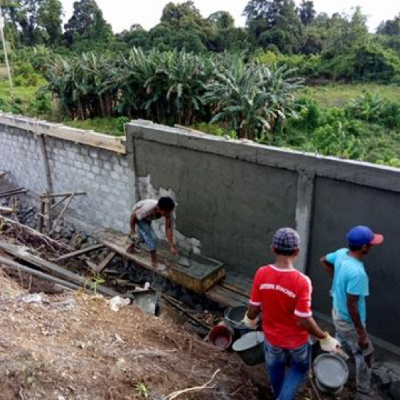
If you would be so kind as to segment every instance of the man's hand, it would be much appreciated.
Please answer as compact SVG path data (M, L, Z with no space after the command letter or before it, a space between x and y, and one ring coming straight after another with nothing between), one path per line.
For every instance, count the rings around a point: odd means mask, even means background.
M174 255L178 255L179 253L179 252L173 245L171 246L170 247L170 252Z
M246 313L242 322L247 328L252 330L256 330L257 328L258 321L256 317L256 319L250 319L247 312Z
M364 329L363 329L359 332L358 343L358 344L361 350L364 350L368 348L368 338L367 331Z
M321 349L324 351L329 352L337 352L340 348L341 347L339 342L334 338L330 336L328 332L326 332L326 337L323 339L319 339Z

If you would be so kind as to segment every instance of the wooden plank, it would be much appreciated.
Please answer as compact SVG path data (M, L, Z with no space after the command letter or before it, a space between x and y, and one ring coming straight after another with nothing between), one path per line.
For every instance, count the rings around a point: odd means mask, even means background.
M94 271L98 273L102 272L112 260L116 255L116 252L112 251L107 256L99 265L94 268Z
M227 307L234 307L239 306L248 305L249 298L247 296L243 296L228 289L222 287L221 285L217 284L212 288L206 292L205 291L205 296L211 300L219 303Z
M253 284L253 282L250 278L232 273L227 273L225 278L220 284L222 287L230 290L244 296L250 297L251 291Z
M53 198L61 197L65 197L66 198L70 196L74 193L74 196L80 196L88 194L85 192L67 192L65 193L53 193L48 195L48 197ZM42 197L46 197L46 195L44 194L40 196Z
M13 208L5 207L0 206L0 213L10 213L14 212L14 209Z
M0 193L0 198L3 198L25 193L28 191L25 189L15 189L17 190L12 190Z
M80 286L70 282L54 277L50 275L34 269L24 266L9 259L4 257L0 256L0 265L3 264L8 267L16 270L25 272L29 274L38 278L52 282L67 288L72 289L77 291L80 290L84 290L85 292L93 294L93 292L89 289L85 289Z
M36 267L47 272L51 272L61 278L84 287L91 284L91 280L71 272L52 263L42 259L30 253L27 248L10 244L10 243L0 240L0 248L9 254L19 259L23 260ZM113 290L97 284L96 289L97 293L110 297L121 295Z
M83 249L78 250L64 255L56 259L52 259L52 261L56 261L57 262L66 260L72 258L77 257L84 254L97 250L101 249L105 247L107 247L103 244L96 244Z
M7 173L7 171L0 171L0 179L4 177Z
M50 123L30 118L17 116L10 114L0 113L0 124L17 128L32 132L38 135L43 135L53 137L71 142L85 144L94 147L108 150L122 154L126 154L125 138L119 138L91 131L78 129L65 126L61 124Z
M51 236L55 230L59 222L65 213L69 206L73 200L75 196L75 192L72 192L72 193L66 202L62 210L59 215L56 219L49 233L49 236ZM52 209L51 207L49 210L49 216Z

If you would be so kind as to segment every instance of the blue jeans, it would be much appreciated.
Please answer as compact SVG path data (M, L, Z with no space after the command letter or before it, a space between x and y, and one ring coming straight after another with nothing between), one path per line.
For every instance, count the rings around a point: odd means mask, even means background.
M298 390L303 384L305 382L310 365L311 352L311 348L308 343L298 348L292 350L288 350L276 347L265 341L266 361L266 367L273 390L275 397L279 400L293 400ZM289 362L290 369L286 374L286 366Z
M151 225L151 222L149 222L145 220L140 220L142 221L137 221L138 231L138 233L141 239L141 241L145 243L149 251L153 251L157 249L158 245L158 239L156 234Z

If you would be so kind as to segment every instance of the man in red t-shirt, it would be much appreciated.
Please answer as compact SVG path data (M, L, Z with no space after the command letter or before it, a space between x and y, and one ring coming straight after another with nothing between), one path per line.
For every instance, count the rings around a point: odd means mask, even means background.
M312 286L309 278L294 268L294 264L300 250L300 239L298 233L290 228L282 228L276 232L273 239L272 250L276 257L276 262L261 268L256 272L249 308L244 321L249 328L255 329L258 315L262 310L262 326L265 336L266 366L275 397L280 400L292 400L305 380L310 364L310 347L308 342L309 334L315 336L320 342L321 348L326 351L333 352L338 349L339 343L326 332L322 331L313 318L311 308L311 300ZM285 369L288 359L290 363L290 368L287 374Z

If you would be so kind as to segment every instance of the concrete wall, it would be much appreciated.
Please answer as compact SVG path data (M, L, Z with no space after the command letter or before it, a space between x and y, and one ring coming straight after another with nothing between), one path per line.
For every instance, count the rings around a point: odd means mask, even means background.
M129 211L132 203L130 199L128 163L126 156L110 151L51 137L45 137L45 146L51 172L54 192L87 191L87 196L76 197L70 207L70 214L91 225L104 228L112 228L124 231L128 231ZM35 195L39 195L45 191L47 187L44 170L43 159L37 137L34 133L14 127L0 125L0 170L9 171L8 179L29 190Z
M296 227L302 236L303 252L297 267L307 272L312 278L314 285L313 305L315 309L326 316L330 316L331 300L329 295L330 281L318 262L319 258L329 252L345 246L345 233L354 225L365 224L386 235L385 245L372 251L366 262L371 282L371 295L368 301L368 317L369 330L378 340L380 344L400 346L399 303L400 267L400 254L397 250L400 237L400 209L397 205L400 200L400 171L395 169L284 150L216 138L205 135L140 122L130 124L127 129L128 151L134 162L137 178L137 196L147 197L149 187L172 194L178 200L177 229L183 234L196 238L205 254L224 261L228 266L250 277L259 266L274 259L269 250L270 237L276 229L283 226Z
M178 202L176 226L186 236L197 238L201 244L202 252L211 257L224 261L228 266L252 276L258 267L265 262L273 233L282 225L294 226L297 186L297 176L293 172L261 166L256 164L187 149L180 149L164 144L137 139L135 149L138 178L150 176L152 186L171 190ZM139 193L141 198L148 197L143 189Z
M284 226L296 227L302 236L303 251L297 267L310 275L314 283L314 308L327 316L330 312L329 279L318 264L318 258L345 245L345 234L350 227L357 224L366 224L386 235L385 245L373 250L367 260L367 267L371 280L371 295L368 301L369 331L388 345L400 347L399 303L400 267L400 254L397 250L400 237L400 172L396 169L267 147L249 143L242 143L139 121L127 125L127 142L116 142L103 137L94 139L87 133L72 131L71 141L65 129L47 124L40 129L45 138L45 145L55 191L87 190L87 196L74 201L71 208L71 214L92 225L126 231L130 208L139 199L171 195L178 202L176 236L179 246L224 261L228 271L234 270L251 277L259 266L273 260L269 248L272 234L278 228ZM37 134L37 122L8 118L10 123L0 115L0 170L9 170L9 179L39 195L47 186ZM163 226L156 224L157 232L163 237Z

